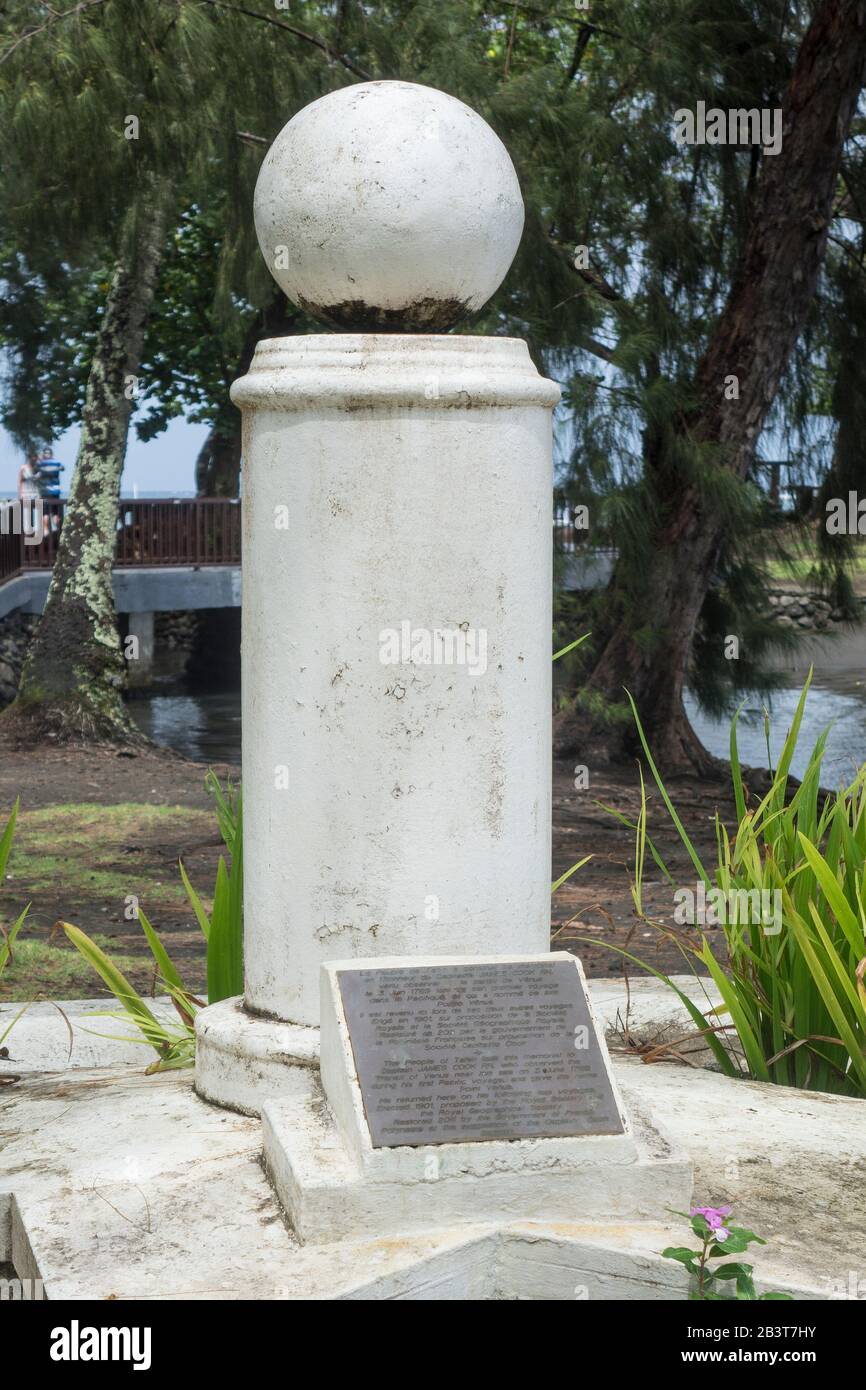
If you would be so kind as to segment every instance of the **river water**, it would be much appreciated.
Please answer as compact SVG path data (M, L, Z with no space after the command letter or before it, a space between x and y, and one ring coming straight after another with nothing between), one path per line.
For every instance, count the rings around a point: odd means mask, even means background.
M206 763L221 761L240 763L241 716L239 690L215 693L166 693L132 701L130 708L137 722L155 742L171 747L194 761ZM857 768L866 761L866 672L839 671L825 677L816 677L806 706L801 735L792 766L793 774L802 776L816 737L832 722L821 783L829 788L851 779ZM762 698L747 699L738 722L738 744L742 763L766 767L767 755L764 735ZM798 683L775 693L768 701L771 715L771 754L775 766L802 687ZM704 745L715 755L727 759L730 721L712 719L699 711L693 698L687 695L686 704L690 719Z
M827 726L831 726L822 767L821 785L831 788L851 781L857 770L866 760L866 682L863 671L843 671L814 678L806 704L797 747L791 767L794 776L802 777L817 738ZM739 755L742 763L766 768L767 758L762 697L753 697L745 701L737 726ZM770 714L770 754L775 767L794 714L802 688L800 683L777 691L767 701ZM686 706L692 724L705 746L716 756L728 758L730 719L714 720L698 710L694 699L687 695Z
M213 693L167 693L131 700L129 706L132 716L147 735L155 742L173 749L194 761L206 763L220 762L241 763L241 707L239 691L221 691Z

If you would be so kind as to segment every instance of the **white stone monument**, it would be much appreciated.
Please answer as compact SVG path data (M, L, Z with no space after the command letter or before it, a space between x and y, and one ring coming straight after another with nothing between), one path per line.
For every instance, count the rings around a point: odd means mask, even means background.
M281 285L339 332L263 342L234 396L244 411L244 725L246 996L199 1012L195 1097L180 1072L156 1082L119 1065L137 1045L76 1029L74 1061L63 1022L86 1020L90 1005L6 1007L15 1052L0 1067L26 1071L4 1093L4 1163L0 1169L0 1258L54 1299L167 1298L684 1300L688 1272L659 1252L683 1238L679 1212L690 1207L692 1162L646 1114L647 1094L668 1111L707 1182L723 1154L743 1175L722 1180L768 1233L808 1191L821 1208L842 1207L856 1205L862 1190L862 1100L801 1092L608 1056L575 958L549 951L551 410L559 391L534 371L523 343L500 337L445 336L463 311L478 310L507 273L523 216L515 174L503 146L478 116L444 94L392 81L348 87L303 110L282 132L264 163L255 204L262 249ZM786 1246L769 1284L813 1300L837 1288L841 1227L831 1222L823 1242ZM685 1011L638 991L646 1030L690 1027ZM199 1096L263 1118L225 1114Z
M255 197L257 235L266 261L289 296L338 332L264 341L232 396L244 413L243 752L245 867L245 996L212 1006L197 1016L196 1090L208 1100L263 1116L265 1163L298 1237L312 1245L522 1221L635 1221L689 1202L692 1169L637 1106L623 1107L575 958L550 952L552 411L560 390L536 372L524 343L509 338L444 335L464 315L481 308L505 276L521 236L523 211L515 170L501 142L477 114L449 96L410 83L355 85L313 103L286 125L263 162Z
M537 373L524 343L507 337L444 336L459 316L479 309L503 280L521 237L523 207L515 171L503 144L480 116L450 96L412 83L380 82L347 87L304 108L280 133L263 163L255 196L256 227L265 260L290 297L344 331L264 341L232 395L244 413L243 756L245 835L245 996L200 1016L197 1085L205 1097L248 1111L287 1088L287 1059L309 1066L317 1054L320 967L335 957L531 953L549 950L551 783L551 413L560 389Z

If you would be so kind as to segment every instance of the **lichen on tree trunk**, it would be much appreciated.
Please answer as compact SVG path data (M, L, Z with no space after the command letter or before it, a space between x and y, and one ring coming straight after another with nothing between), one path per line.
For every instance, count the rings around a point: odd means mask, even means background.
M78 453L45 609L23 667L17 699L3 715L4 725L22 735L70 741L129 743L144 741L124 705L125 665L118 634L112 580L120 486L137 374L163 244L167 201L165 190L151 186L143 206L129 215L123 249L115 266L89 372Z

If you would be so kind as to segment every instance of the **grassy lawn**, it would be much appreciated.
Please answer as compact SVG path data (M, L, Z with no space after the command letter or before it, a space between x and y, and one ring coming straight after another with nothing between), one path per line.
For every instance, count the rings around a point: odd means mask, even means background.
M781 583L790 582L809 587L817 560L817 554L814 540L802 535L789 539L791 559L787 562L776 559L769 560L767 568L771 577ZM853 541L855 547L849 572L857 595L866 595L866 539Z
M22 905L35 894L64 887L72 901L87 895L123 903L128 895L135 894L149 911L175 903L183 896L174 853L176 843L213 838L215 818L208 812L182 808L131 803L109 806L81 803L56 806L19 814L14 845L3 890L4 901L14 894Z
M0 1000L29 999L39 996L49 998L110 997L94 970L60 933L53 941L47 941L42 934L28 937L24 929L17 939L12 959L0 979ZM114 940L94 933L93 938L100 947L111 955L115 964L127 975L142 965L139 958L118 953Z
M203 987L204 942L187 899L177 866L180 857L209 910L220 844L215 816L210 810L132 802L108 805L71 802L20 813L5 880L0 886L0 923L9 926L28 902L32 909L14 947L13 959L0 978L0 1000L100 996L105 992L97 975L62 934L52 935L53 924L62 917L87 931L143 993L151 990L154 963L130 899L135 898L162 936L191 988Z

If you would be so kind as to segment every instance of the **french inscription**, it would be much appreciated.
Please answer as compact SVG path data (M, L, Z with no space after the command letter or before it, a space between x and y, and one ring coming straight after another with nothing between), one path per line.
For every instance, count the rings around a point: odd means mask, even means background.
M578 972L571 962L550 960L339 971L339 983L367 1120L374 1147L623 1133L623 1127Z

